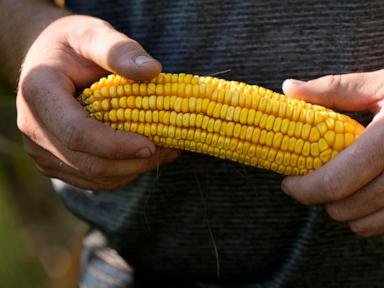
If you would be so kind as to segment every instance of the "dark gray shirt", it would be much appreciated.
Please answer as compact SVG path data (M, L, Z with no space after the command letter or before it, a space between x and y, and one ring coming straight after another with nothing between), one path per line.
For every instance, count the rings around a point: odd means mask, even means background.
M108 235L110 242L139 273L174 278L184 278L188 282L216 282L219 274L221 281L261 283L286 287L379 287L384 280L384 241L380 238L362 239L353 234L346 225L332 221L321 207L304 207L285 195L280 188L282 177L274 173L210 157L185 152L175 163L160 167L159 171L145 174L120 191L113 193L75 191L69 185L60 191L65 202L71 211ZM260 0L256 1L191 1L179 0L157 1L152 0L114 1L101 0L95 1L67 0L67 7L75 12L93 15L107 20L120 30L139 42L163 64L163 70L169 72L188 72L203 75L230 70L219 77L257 84L279 91L283 80L287 78L310 79L323 75L380 69L384 67L384 1L343 0L309 1ZM365 112L352 115L365 123L369 117Z

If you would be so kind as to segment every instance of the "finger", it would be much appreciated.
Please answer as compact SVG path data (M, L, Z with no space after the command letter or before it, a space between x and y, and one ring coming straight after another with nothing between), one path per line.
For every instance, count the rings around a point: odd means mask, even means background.
M69 184L78 188L95 191L114 191L125 186L135 179L139 175L132 175L124 177L114 178L108 178L93 180L86 179L75 175L70 174L66 174L59 170L48 170L40 165L36 164L36 166L39 172L48 177L55 179L59 179Z
M37 145L25 136L25 149L39 164L47 169L55 170L59 170L66 174L74 175L89 179L93 179L105 177L115 177L136 174L140 174L154 169L158 166L175 160L179 156L179 151L167 148L158 149L157 153L147 159L114 160L106 159L94 156L88 155L84 153L71 151L62 146L54 139L46 134L44 140L50 139L49 146L49 151Z
M366 237L382 235L384 234L384 209L382 209L378 211L363 218L353 221L350 222L349 225L352 231L361 236Z
M376 178L360 190L349 197L345 199L328 204L326 207L328 214L334 219L338 221L350 221L356 219L362 218L379 210L384 207L384 174L382 173Z
M377 109L376 102L382 98L384 90L383 82L384 70L379 70L374 72L345 74L337 75L330 75L315 79L307 82L289 79L283 82L283 91L288 96L304 100L313 103L336 109L354 111L369 110L374 113Z
M282 183L282 188L285 192L304 204L316 204L333 202L344 198L350 195L364 186L379 175L383 170L383 160L384 150L382 144L384 138L383 119L370 125L362 135L358 138L356 142L341 152L334 158L323 166L305 176L286 177Z
M88 154L111 159L144 158L152 157L156 146L145 137L137 134L125 132L117 131L107 127L99 121L89 118L81 106L71 94L72 91L68 91L68 79L51 68L45 67L38 67L29 72L24 78L20 84L21 89L17 100L18 112L18 125L21 131L28 135L30 133L34 133L31 121L34 120L44 124L47 130L67 148L74 151L80 151Z
M69 40L70 44L79 54L96 63L107 70L127 77L134 80L148 80L156 76L161 70L161 64L149 55L140 44L114 29L111 25L104 21L95 20L93 17L94 25L93 29L85 28L77 33L70 35Z

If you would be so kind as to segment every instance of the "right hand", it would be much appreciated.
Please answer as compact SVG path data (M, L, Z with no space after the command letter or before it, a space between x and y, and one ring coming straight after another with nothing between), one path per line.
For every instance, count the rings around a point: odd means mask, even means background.
M138 43L119 32L106 22L96 18L85 16L67 16L54 21L42 32L29 49L22 67L17 96L17 124L24 136L24 145L27 152L34 160L39 171L47 176L60 179L77 187L94 190L114 190L125 185L144 172L155 169L157 165L169 162L177 158L178 151L170 149L158 149L146 137L131 133L116 131L89 117L75 98L77 92L102 76L112 72L134 80L147 80L156 76L161 70L161 64L150 56Z

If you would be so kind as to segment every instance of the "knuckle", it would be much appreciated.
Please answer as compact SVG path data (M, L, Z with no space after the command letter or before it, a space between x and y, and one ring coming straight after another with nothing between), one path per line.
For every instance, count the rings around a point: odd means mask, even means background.
M71 150L76 150L81 149L83 142L83 133L80 127L73 123L66 126L64 133L64 143L67 148Z
M338 205L330 204L329 204L325 206L327 212L330 217L336 221L341 222L346 221L343 211Z
M97 34L101 30L111 29L112 27L108 22L99 18L95 18L91 17L88 25L83 25L80 29L76 29L75 34L78 39L82 40L91 41Z
M340 178L337 173L331 172L327 172L329 173L325 173L324 177L322 179L322 187L324 188L324 192L328 197L330 199L336 200L341 199L344 195L343 187L342 182Z
M341 87L342 83L342 75L340 74L336 74L332 75L328 75L324 77L325 84L332 90L337 90Z
M351 231L358 235L362 237L369 237L373 235L373 231L370 230L360 224L358 224L355 222L351 222L350 224L349 222L349 226L351 230Z
M81 168L86 177L91 178L96 178L104 176L104 170L102 165L97 161L90 157L86 157L82 162L82 166Z

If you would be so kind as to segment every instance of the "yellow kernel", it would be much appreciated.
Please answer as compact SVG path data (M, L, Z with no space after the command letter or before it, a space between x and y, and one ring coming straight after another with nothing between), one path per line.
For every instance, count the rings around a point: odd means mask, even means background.
M306 109L306 113L305 122L309 124L313 124L314 120L314 111L313 111L309 109L307 111Z
M272 131L268 131L266 135L265 144L266 145L269 147L272 147L272 145L274 137L274 133Z
M218 133L219 132L220 132L222 121L220 119L216 119L214 120L214 124L213 128L214 132Z
M286 133L287 133L290 121L287 119L283 119L281 123L280 130L281 132L285 134Z
M134 96L130 96L128 97L127 98L127 107L131 108L135 108L135 98Z
M309 138L311 130L311 125L307 123L303 125L301 134L301 138L305 140L307 140Z
M299 138L296 142L294 151L296 152L294 153L300 154L302 153L302 149L304 144L304 140L300 139Z
M232 93L231 96L231 103L230 101L231 106L236 106L234 107L238 106L239 101L239 97L238 93Z
M233 116L233 120L236 122L239 122L240 119L241 107L235 107Z
M297 122L299 120L301 109L299 107L295 107L293 110L292 117L290 117L291 120L295 122Z
M272 130L272 129L274 125L275 117L272 115L268 115L266 122L265 128L268 130Z
M327 142L322 138L323 139L320 139L318 143L319 145L319 151L322 152L329 148L329 146Z
M298 160L297 164L298 168L302 168L301 169L305 168L306 164L306 158L300 155L298 158Z
M252 126L244 126L245 128L245 138L243 138L247 141L251 141L253 132L255 128Z
M283 138L283 134L279 132L275 134L273 140L273 142L272 146L277 149L278 147L279 149Z
M221 108L222 104L220 103L210 102L215 104L213 104L212 115L213 117L218 118L220 117ZM208 115L210 115L209 113ZM207 112L208 114L208 111Z
M259 111L264 112L266 110L268 99L263 97L263 98L260 99L258 108L256 109Z
M353 135L354 131L354 125L350 124L352 123L347 122L345 123L344 124L345 132L348 133L352 133Z
M271 148L272 149L269 149L268 155L267 157L268 161L273 162L275 159L277 152L275 149Z
M128 96L132 95L132 88L131 84L125 84L124 87L124 92L126 96Z
M345 133L345 145L346 147L350 145L354 142L355 138L353 134L349 133Z
M259 125L260 128L265 128L267 120L267 116L268 118L267 114L263 114L261 117Z
M238 138L240 134L241 130L241 125L238 123L236 123L234 127L233 134L234 137Z
M132 110L128 108L124 110L124 120L127 121L131 121L131 112Z
M309 157L307 157L306 160L306 169L311 170L313 169L313 158Z
M299 156L295 154L291 154L290 165L294 167L298 166L297 165L298 157Z
M241 108L240 113L239 121L241 124L245 124L247 123L248 113L248 108Z
M115 109L119 108L119 102L118 98L112 98L110 102L112 108Z
M293 136L295 132L296 123L294 121L290 121L289 124L287 134L289 136Z
M318 141L320 137L320 133L318 129L316 127L312 127L310 131L309 137L309 141L314 142Z
M336 134L335 141L333 145L334 149L338 150L338 151L342 150L345 147L344 142L344 135L342 134Z
M256 111L256 114L254 120L254 125L257 126L259 125L262 115L263 115L262 112L258 111Z
M140 88L139 83L133 83L132 86L132 95L140 95ZM158 89L160 85L157 85L156 90L157 93L157 89ZM162 84L161 87L162 89Z
M177 113L176 118L176 126L178 127L182 127L183 125L183 113Z
M146 109L145 110L149 109L149 97L142 97L142 101L141 106L142 104L142 109Z
M101 107L104 111L108 111L110 108L110 103L109 99L103 99L101 102Z
M177 112L181 112L182 108L182 99L184 98L178 97L175 100L175 101L173 109Z
M127 97L123 96L125 97L120 97L119 100L119 107L122 108L126 108L127 106Z
M292 119L293 112L294 108L294 106L290 104L287 104L286 113L285 118L290 119Z
M233 151L236 149L238 143L238 139L234 138L233 137L230 141L230 150Z
M313 162L313 165L315 169L317 169L321 167L322 165L322 163L320 159L319 158L315 158Z
M104 86L104 87L101 88L100 92L103 97L109 97L109 90L108 88Z
M145 111L144 110L140 110L139 113L139 122L144 123L145 121Z
M319 144L317 143L312 143L310 147L310 154L315 157L319 155Z
M117 119L122 122L125 120L124 114L124 110L123 108L119 108L118 110L117 108L116 115Z
M296 138L292 137L290 139L289 137L288 146L288 151L293 152L295 151L296 142Z
M287 104L283 102L281 102L279 108L278 115L279 117L284 118L285 116Z
M335 137L336 135L334 131L328 130L330 131L327 131L324 135L324 139L326 140L329 145L333 145L335 141Z
M295 130L294 135L296 138L301 138L302 131L303 125L301 122L297 122L295 126Z
M332 149L328 149L320 153L319 157L322 162L325 163L331 158L332 153Z
M151 95L153 96L156 92L156 84L154 83L148 83L147 88L147 95Z
M283 164L286 166L288 166L290 163L291 155L292 154L288 152L284 152Z
M234 122L228 122L226 126L226 128L225 132L226 136L231 137L232 137L233 133L234 126L235 126Z
M109 115L108 116L110 121L115 122L117 121L116 110L114 109L109 111Z
M328 128L328 129L333 130L334 130L335 122L335 120L329 117L330 118L326 118L325 122Z
M258 143L261 131L260 129L256 127L253 131L252 136L252 143L256 143L256 144Z
M246 138L247 134L247 126L242 126L241 129L239 138L242 140L244 140Z
M289 137L290 136L284 135L280 148L282 151L286 151L288 149Z
M311 155L310 154L311 150L311 146L310 142L306 141L303 146L302 151L302 155L305 156Z
M259 144L264 145L266 140L267 131L265 130L261 130L260 136L259 139Z
M337 133L344 133L344 126L343 122L339 121L335 121L335 126L334 131Z

